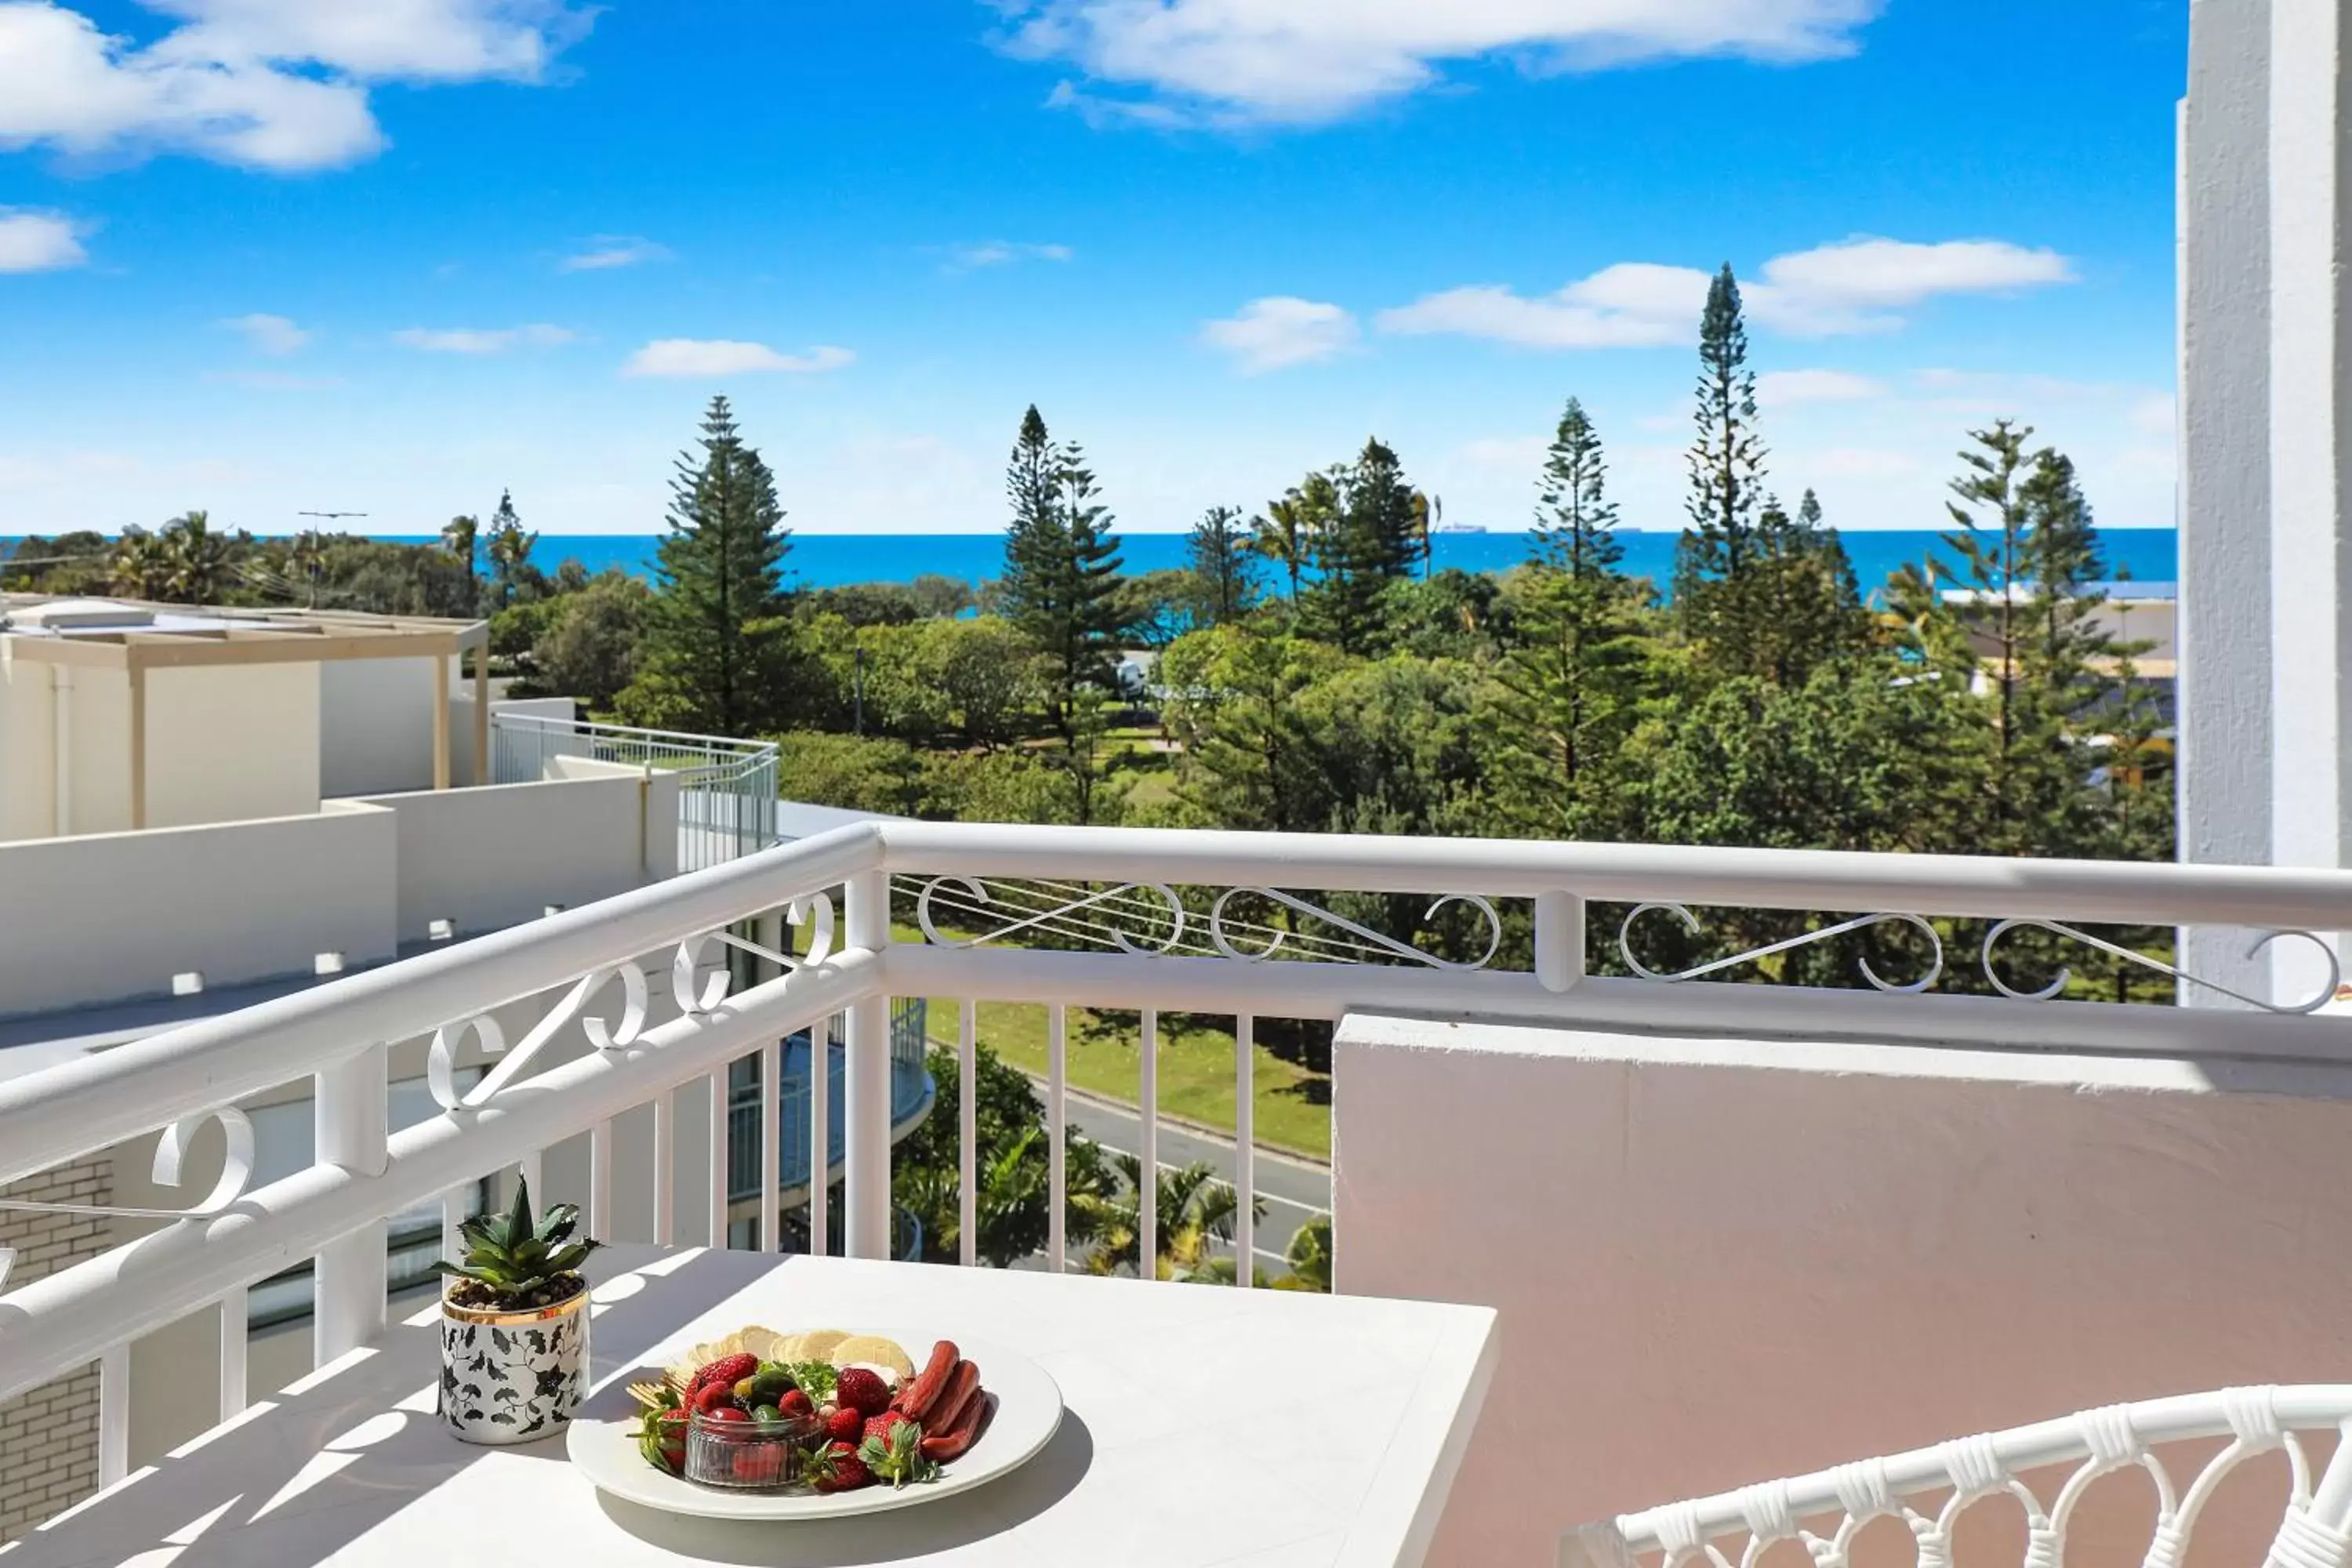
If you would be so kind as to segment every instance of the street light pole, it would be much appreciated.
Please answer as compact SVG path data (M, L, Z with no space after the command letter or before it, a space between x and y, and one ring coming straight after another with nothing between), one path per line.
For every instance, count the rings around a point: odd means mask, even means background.
M315 523L310 531L313 547L308 563L309 590L309 609L317 609L320 565L317 551L320 530ZM323 520L337 520L368 517L368 513L358 511L338 511L306 510L298 512L298 516Z

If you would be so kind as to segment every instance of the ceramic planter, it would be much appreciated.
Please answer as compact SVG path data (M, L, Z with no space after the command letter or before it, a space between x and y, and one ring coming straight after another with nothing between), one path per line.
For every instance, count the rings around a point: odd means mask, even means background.
M481 1445L505 1445L535 1440L564 1430L580 1404L586 1389L590 1321L586 1289L562 1302L530 1310L507 1311L471 1308L443 1300L440 1409L450 1430L462 1440Z

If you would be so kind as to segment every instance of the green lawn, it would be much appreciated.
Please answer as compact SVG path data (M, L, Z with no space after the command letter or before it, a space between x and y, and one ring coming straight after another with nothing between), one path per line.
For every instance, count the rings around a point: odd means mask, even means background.
M1158 1065L1158 1103L1161 1112L1230 1132L1235 1126L1234 1039L1230 1028L1174 1027L1162 1018ZM1255 1131L1256 1142L1328 1160L1331 1149L1328 1079L1275 1057L1261 1046L1255 1049ZM1071 1087L1133 1105L1139 1097L1139 1025L1130 1020L1115 1028L1092 1010L1073 1007L1067 1016L1066 1066ZM1005 1060L1040 1077L1046 1071L1046 1009L1041 1005L980 1003L977 1039ZM957 1037L959 1003L953 998L931 998L929 1029L935 1040L950 1044ZM904 925L894 932L898 941L921 942L920 931Z
M1160 733L1156 728L1132 727L1109 731L1105 738L1104 748L1112 774L1129 782L1128 802L1136 805L1160 805L1174 798L1174 753L1154 749Z

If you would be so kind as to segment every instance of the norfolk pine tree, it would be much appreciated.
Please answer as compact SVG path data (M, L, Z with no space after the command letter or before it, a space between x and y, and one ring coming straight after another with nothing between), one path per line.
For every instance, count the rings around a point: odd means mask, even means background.
M755 448L743 443L726 398L719 395L709 405L698 446L677 459L667 536L659 547L655 598L648 608L642 674L616 704L633 722L728 735L747 735L775 727L788 702L790 635L780 568L789 545L771 473Z
M1082 700L1085 691L1115 692L1116 659L1123 615L1118 590L1119 555L1110 531L1112 520L1078 446L1055 443L1034 405L1024 416L1008 467L1007 489L1013 515L1006 537L1005 571L999 588L1005 617L1047 656L1047 712L1072 763L1077 765Z
M1700 645L1709 662L1726 672L1748 669L1752 651L1740 646L1739 637L1755 626L1758 514L1766 450L1756 428L1755 382L1747 365L1747 341L1740 296L1733 271L1727 262L1712 281L1702 314L1694 443L1686 458L1691 487L1687 505L1690 521L1677 552L1675 600L1677 617L1689 639Z
M1512 826L1540 836L1610 837L1628 825L1619 782L1621 749L1635 723L1648 680L1649 659L1642 634L1638 588L1621 573L1616 506L1608 500L1601 439L1577 399L1566 404L1539 481L1533 560L1525 571L1516 640L1500 664L1496 733L1503 763L1499 805Z
M1188 541L1188 569L1192 578L1192 622L1198 628L1235 621L1255 606L1257 595L1253 539L1238 508L1215 506L1209 509L1192 529Z

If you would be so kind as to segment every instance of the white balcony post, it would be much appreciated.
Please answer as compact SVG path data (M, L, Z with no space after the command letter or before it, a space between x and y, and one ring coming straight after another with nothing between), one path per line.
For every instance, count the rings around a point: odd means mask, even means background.
M1539 981L1549 992L1565 993L1584 978L1586 968L1586 922L1584 900L1571 893L1555 890L1538 894L1535 900L1535 969Z
M891 1114L890 998L878 994L848 1006L845 1047L845 1256L884 1260L890 1254L890 1118ZM889 944L889 879L883 872L862 872L846 883L845 918L848 947L879 952Z
M385 1321L387 1276L385 1222L381 1217L327 1246L316 1258L313 1340L315 1364L323 1365L380 1334ZM379 1043L315 1075L314 1127L317 1161L368 1176L382 1175L387 1165L387 1049Z
M2271 564L2272 858L2273 864L2333 868L2352 862L2352 686L2344 641L2352 608L2352 545L2344 532L2352 516L2352 347L2345 340L2352 311L2352 201L2344 148L2352 120L2343 69L2345 12L2338 4L2279 2L2271 7L2269 184L2272 342L2270 363ZM2273 947L2275 996L2307 994L2326 979L2324 965L2306 942Z
M2272 859L2272 479L2270 460L2271 250L2269 163L2271 11L2270 0L2198 0L2190 8L2188 90L2179 109L2178 137L2179 353L2179 854L2188 863L2262 865ZM2228 927L2189 927L2181 931L2180 952L2188 970L2254 995L2268 991L2267 959L2247 952L2253 934ZM2181 985L2180 1001L2198 1006L2237 1006L2201 986Z

